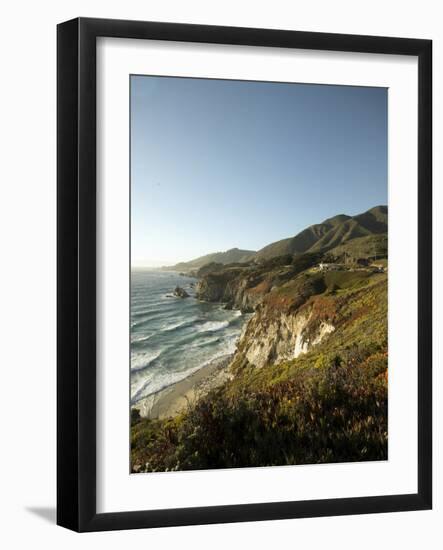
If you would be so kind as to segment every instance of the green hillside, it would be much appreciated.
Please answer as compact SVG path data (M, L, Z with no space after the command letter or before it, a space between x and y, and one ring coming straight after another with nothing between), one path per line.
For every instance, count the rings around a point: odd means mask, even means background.
M345 215L339 215L323 222L309 227L293 237L281 240L268 245L256 253L254 258L260 261L287 254L295 255L304 253L311 249L318 241L332 230L350 218Z
M340 261L344 262L350 260L355 260L359 258L370 258L374 260L386 258L388 254L388 237L386 233L378 235L372 235L353 239L330 250L329 251L330 256L336 261Z
M326 220L320 224L313 225L291 238L272 243L257 252L254 258L259 261L286 254L299 254L307 252L314 252L325 251L336 247L353 239L387 232L387 206L377 206L361 214L352 217L342 214Z

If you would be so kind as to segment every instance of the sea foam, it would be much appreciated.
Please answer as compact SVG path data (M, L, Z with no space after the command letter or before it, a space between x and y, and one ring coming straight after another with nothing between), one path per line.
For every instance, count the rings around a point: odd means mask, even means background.
M213 332L221 330L228 327L229 325L229 321L211 321L205 323L199 327L197 329L198 332Z

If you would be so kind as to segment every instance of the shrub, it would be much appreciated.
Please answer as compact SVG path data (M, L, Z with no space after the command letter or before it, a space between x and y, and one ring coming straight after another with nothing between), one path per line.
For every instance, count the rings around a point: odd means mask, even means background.
M243 389L235 395L228 395L222 388L211 392L177 421L158 422L150 425L150 435L145 442L144 455L146 470L226 468L351 461L382 460L387 458L387 402L386 353L376 353L357 365L350 359L346 360L337 355L329 359L323 356L318 358L321 368L300 371L297 377L271 385L267 384L256 390ZM141 462L133 451L133 463Z

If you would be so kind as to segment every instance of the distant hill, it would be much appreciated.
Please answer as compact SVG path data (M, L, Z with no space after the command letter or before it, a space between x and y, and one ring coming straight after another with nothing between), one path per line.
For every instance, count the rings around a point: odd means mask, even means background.
M237 248L233 248L224 252L218 252L199 257L187 262L181 262L173 266L168 266L168 269L171 269L179 271L185 271L198 269L206 264L215 263L224 265L234 263L239 263L248 261L255 255L255 251L251 250L244 250Z
M361 214L352 217L344 214L340 214L321 223L309 227L293 237L272 243L257 252L253 258L259 261L286 254L296 255L300 253L326 251L335 248L353 239L387 232L387 221L388 213L387 206L377 206Z

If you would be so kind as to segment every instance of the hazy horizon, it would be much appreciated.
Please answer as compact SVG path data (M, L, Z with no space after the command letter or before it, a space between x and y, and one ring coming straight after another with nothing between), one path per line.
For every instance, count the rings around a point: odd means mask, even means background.
M338 214L356 215L378 205L387 205L387 89L374 88L159 77L131 76L131 263L133 267L159 267L193 259L211 253L235 248L257 250L273 242L296 235L301 230Z

